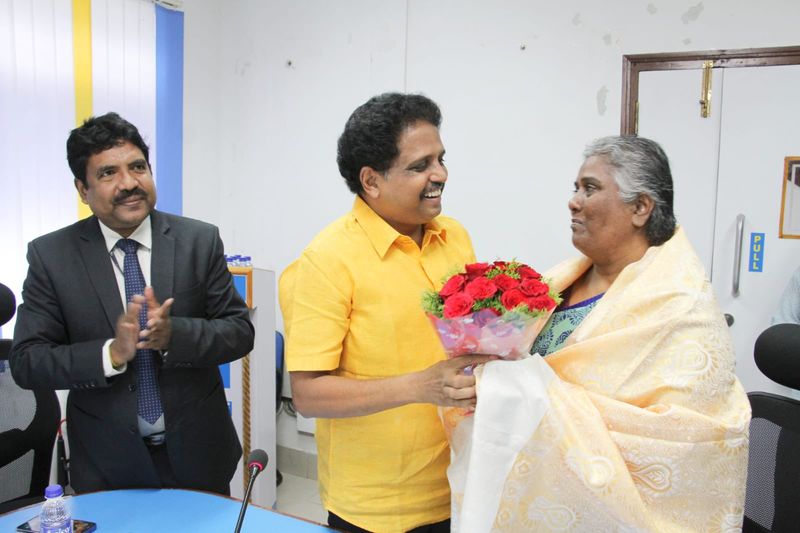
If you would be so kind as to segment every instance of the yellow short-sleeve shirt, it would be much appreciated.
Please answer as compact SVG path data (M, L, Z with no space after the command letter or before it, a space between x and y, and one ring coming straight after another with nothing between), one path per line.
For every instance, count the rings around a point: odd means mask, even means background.
M287 334L286 365L290 371L326 371L356 379L384 378L422 370L445 358L439 339L421 308L421 296L425 289L440 289L443 277L476 258L466 230L454 220L440 215L427 225L421 249L409 237L399 234L357 196L352 211L323 230L281 276L278 291ZM434 404L412 404L361 417L317 420L318 470L322 503L329 510L348 521L371 531L406 531L415 527L447 519L450 514L450 493L445 471L449 463L449 448Z

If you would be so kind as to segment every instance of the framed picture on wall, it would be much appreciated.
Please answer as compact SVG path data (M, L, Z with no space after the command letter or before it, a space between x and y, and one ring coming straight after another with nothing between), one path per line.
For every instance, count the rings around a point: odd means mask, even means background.
M791 156L785 158L781 212L779 232L779 238L796 238L800 239L800 156Z

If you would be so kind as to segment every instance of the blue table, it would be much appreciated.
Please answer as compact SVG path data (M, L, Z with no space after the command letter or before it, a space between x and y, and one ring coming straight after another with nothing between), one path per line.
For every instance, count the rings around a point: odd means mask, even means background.
M137 532L141 533L194 531L225 532L234 530L241 505L241 501L204 492L176 489L132 489L83 494L68 498L72 517L97 523L97 533L118 532L122 533ZM247 509L241 532L254 532L319 533L333 531L327 527L259 507L251 504ZM0 532L14 532L17 526L38 514L41 508L40 504L23 508L0 516Z

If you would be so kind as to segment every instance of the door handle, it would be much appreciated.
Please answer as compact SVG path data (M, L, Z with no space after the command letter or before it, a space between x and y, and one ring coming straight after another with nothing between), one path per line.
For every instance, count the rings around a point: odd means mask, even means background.
M743 214L739 214L736 219L736 234L735 241L734 264L733 277L732 294L734 297L738 297L739 293L741 261L742 253L742 242L743 238L745 217Z

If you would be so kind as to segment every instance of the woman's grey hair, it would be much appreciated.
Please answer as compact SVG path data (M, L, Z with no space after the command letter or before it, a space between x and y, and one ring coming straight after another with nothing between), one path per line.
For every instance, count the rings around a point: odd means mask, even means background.
M645 234L649 244L653 246L661 245L673 236L676 225L676 221L673 210L673 182L667 156L657 143L649 139L636 136L610 136L597 139L588 145L583 153L584 158L595 156L603 157L613 169L613 176L620 189L620 196L624 203L634 203L641 194L650 197L654 203L654 208L645 226Z

